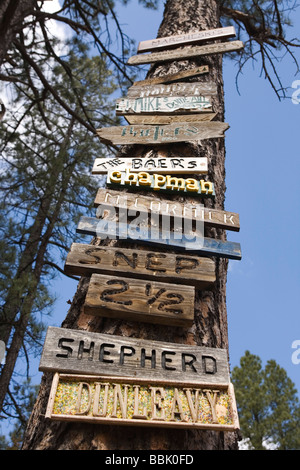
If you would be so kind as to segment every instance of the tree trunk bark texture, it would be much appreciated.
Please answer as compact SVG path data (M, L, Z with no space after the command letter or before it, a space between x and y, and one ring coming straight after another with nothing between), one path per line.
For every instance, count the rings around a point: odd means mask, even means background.
M86 424L85 423L47 422L44 418L53 374L45 373L42 379L39 395L30 418L22 450L184 450L237 450L237 433L203 430L185 430L139 427ZM94 317L83 314L83 306L89 281L87 277L80 279L71 307L61 327L153 340L228 349L226 298L227 259L215 259L217 280L214 289L209 291L196 290L195 301L195 320L193 326L188 329ZM209 181L214 181L216 196L214 200L204 200L200 202L207 206L223 209L225 196L225 148L224 139L213 139L201 142L201 146L193 143L171 144L167 146L126 146L122 148L122 156L143 156L152 151L152 155L176 156L181 155L200 157L207 156L209 163ZM217 0L167 0L163 20L156 37L162 37L220 27L218 4ZM209 74L202 75L200 80L214 82L218 88L218 96L213 97L213 105L218 121L224 121L224 101L222 71L222 58L219 54L199 59L186 61L178 61L166 64L154 64L149 71L148 76L158 76L206 64L210 67ZM214 229L206 229L204 235L225 240L226 236L225 231ZM129 247L127 241L110 241L118 246ZM92 244L103 244L105 241L94 240Z

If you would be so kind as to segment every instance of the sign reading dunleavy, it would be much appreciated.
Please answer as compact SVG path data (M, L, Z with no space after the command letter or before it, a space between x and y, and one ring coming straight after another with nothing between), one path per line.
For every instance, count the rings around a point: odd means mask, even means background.
M52 327L48 327L39 368L42 371L94 375L112 375L120 377L133 377L137 379L174 380L196 384L229 384L230 380L227 353L225 349L202 347L194 345L173 343L97 333L80 330Z
M174 46L178 46L191 44L209 40L213 40L223 38L232 38L236 36L236 32L233 26L228 27L220 28L203 31L189 32L189 33L160 38L150 40L142 41L139 43L137 51L138 53L147 52L154 50L166 49Z
M128 169L132 172L147 172L151 173L158 172L162 174L167 173L176 174L174 173L183 174L206 174L208 171L208 161L207 157L186 157L184 158L180 157L172 158L174 157L167 158L161 157L139 158L133 157L131 158L127 157L125 158L96 158L92 170L92 174L105 174L109 171L115 168L119 171L125 171Z
M119 145L134 144L166 144L189 141L200 141L205 139L220 138L224 137L224 132L230 127L227 123L216 121L210 122L197 122L187 123L183 122L166 125L142 125L120 126L106 127L97 129L97 134L102 142Z
M189 383L181 383L158 380L154 381L132 378L80 376L56 373L53 380L45 417L55 420L72 421L103 424L129 425L179 428L208 429L222 431L233 431L239 429L239 424L234 393L232 384L206 385L197 385Z

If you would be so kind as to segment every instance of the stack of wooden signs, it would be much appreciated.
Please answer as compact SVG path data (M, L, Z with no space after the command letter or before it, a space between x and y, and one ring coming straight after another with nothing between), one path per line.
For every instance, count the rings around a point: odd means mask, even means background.
M193 324L195 289L207 289L215 283L215 265L212 256L241 260L241 251L239 243L203 237L203 225L239 231L239 216L235 213L206 208L197 202L204 197L213 198L215 194L214 184L203 177L208 171L207 158L181 157L175 158L97 158L94 164L92 174L107 174L107 187L98 191L95 201L97 217L81 217L77 232L102 238L124 239L133 242L133 247L73 244L66 260L65 271L70 274L91 275L84 308L86 314L186 328ZM227 350L117 336L78 330L48 327L39 370L55 372L46 417L53 419L97 423L212 429L232 431L239 427L233 388L230 382ZM137 144L142 145L197 141L222 137L229 125L211 120L215 117L210 98L218 91L213 83L183 82L185 78L207 73L208 65L190 70L138 82L129 89L128 96L117 100L116 113L125 117L129 125L99 129L97 133L102 141L116 145ZM240 41L206 44L211 39L230 38L236 35L233 26L141 42L138 52L151 52L131 57L128 64L140 64L181 59L238 50L244 46ZM135 225L127 223L130 210L143 222ZM177 194L184 198L189 195L190 203L173 200L167 194ZM176 230L176 220L183 220L189 231ZM172 229L160 220L173 221ZM160 50L186 44L181 49ZM118 217L104 217L109 213ZM195 45L204 41L206 45Z

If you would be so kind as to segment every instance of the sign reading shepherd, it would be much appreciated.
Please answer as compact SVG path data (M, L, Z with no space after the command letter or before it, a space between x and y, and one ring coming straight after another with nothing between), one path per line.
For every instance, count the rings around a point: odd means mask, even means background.
M196 384L230 384L229 369L226 349L212 348L127 337L54 327L48 327L40 363L39 370L43 371L95 375L114 375L120 377L133 377L137 379L174 380Z

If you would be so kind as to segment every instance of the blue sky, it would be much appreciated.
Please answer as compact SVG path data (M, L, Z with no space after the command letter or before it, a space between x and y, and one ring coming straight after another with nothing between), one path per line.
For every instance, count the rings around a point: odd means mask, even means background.
M224 73L226 120L231 126L226 133L226 210L240 213L241 229L240 233L228 232L228 240L241 242L243 257L241 261L230 261L227 286L227 303L231 368L239 364L239 360L246 350L261 357L264 365L268 359L273 359L286 370L300 393L300 365L292 364L292 343L300 338L299 303L299 234L300 230L299 157L299 129L300 105L292 104L291 100L279 101L268 83L260 73L259 63L255 68L249 63L239 81L239 95L235 82L237 70L233 62L224 56ZM138 5L136 0L131 0L127 6L118 9L120 23L127 34L137 42L155 38L163 15L162 4L158 11L146 10ZM56 294L59 298L49 325L60 326L70 306L65 302L72 298L77 286L76 282L62 278L55 286ZM300 75L295 76L295 67L291 60L285 60L278 67L285 86L290 86ZM294 17L294 27L289 34L290 38L297 37L300 24L300 10ZM296 54L300 63L300 50Z

